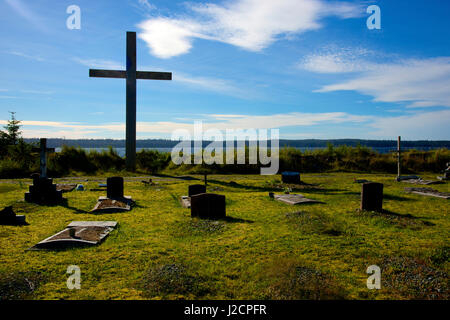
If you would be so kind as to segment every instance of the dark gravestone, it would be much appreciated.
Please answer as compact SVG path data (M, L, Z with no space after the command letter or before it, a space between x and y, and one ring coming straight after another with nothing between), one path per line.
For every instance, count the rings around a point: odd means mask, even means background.
M203 193L206 193L206 186L204 185L196 184L194 185L190 185L188 188L188 195L189 197Z
M108 178L107 179L107 198L113 199L116 198L123 198L124 196L124 181L122 177L110 177Z
M213 219L221 219L226 217L226 209L225 196L216 194L208 193L203 193L191 197L191 217L195 217Z
M361 200L361 205L360 209L362 210L375 211L382 212L383 192L383 184L379 183L372 182L362 183Z
M300 184L300 174L299 172L295 172L285 171L287 172L282 172L282 182L285 183L296 184Z
M0 225L26 225L25 216L17 216L14 212L12 208L12 206L9 206L0 211Z

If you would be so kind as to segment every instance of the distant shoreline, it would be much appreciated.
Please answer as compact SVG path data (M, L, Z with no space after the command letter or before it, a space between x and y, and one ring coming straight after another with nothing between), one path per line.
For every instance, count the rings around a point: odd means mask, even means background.
M279 139L279 147L310 148L325 148L330 144L337 146L345 145L351 147L355 147L359 145L375 149L382 148L397 148L397 140L374 140L352 139L307 139L297 140ZM64 145L85 148L107 148L110 146L114 148L125 148L125 139L67 139L49 138L47 142L48 146L54 148L60 148ZM408 141L406 140L402 142L402 148L409 149L417 148L424 149L432 149L445 148L450 149L450 140L420 140ZM172 148L180 142L176 141L161 139L139 139L136 144L136 148L149 148L153 149L164 148ZM39 138L24 138L25 142L32 143L38 143ZM205 147L212 141L203 141L203 147Z

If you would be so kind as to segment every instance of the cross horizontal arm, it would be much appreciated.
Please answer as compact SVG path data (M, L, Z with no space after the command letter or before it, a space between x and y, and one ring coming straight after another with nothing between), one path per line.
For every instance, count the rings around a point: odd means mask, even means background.
M126 71L114 70L104 70L94 69L90 69L89 72L89 77L94 77L113 78L126 78Z
M55 152L55 148L46 148L46 152L50 153L54 153ZM40 152L42 149L38 147L33 147L32 150L32 152Z
M141 71L137 71L136 74L136 78L139 79L158 80L172 80L172 73L170 72L153 72Z

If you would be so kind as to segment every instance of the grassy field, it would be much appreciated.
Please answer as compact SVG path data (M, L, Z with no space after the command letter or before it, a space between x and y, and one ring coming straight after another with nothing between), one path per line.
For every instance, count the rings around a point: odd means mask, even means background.
M181 207L178 198L187 194L188 185L199 181L166 177L154 178L156 186L145 186L140 179L125 178L125 194L136 200L136 207L128 213L90 214L97 198L106 192L94 191L75 191L64 194L68 201L66 206L42 206L21 202L31 180L6 180L0 183L0 208L11 204L17 214L26 214L29 225L20 227L0 226L0 299L343 299L449 299L449 231L448 200L404 193L403 189L413 185L394 182L394 175L334 173L330 174L304 174L301 179L311 185L300 186L294 191L325 203L292 206L270 199L267 191L283 192L278 176L210 175L208 191L226 195L228 220L220 221L190 219L190 210ZM115 220L120 224L100 246L60 251L25 251L29 247L61 230L74 220ZM352 182L356 178L384 183L384 213L358 212L361 185ZM367 290L367 267L374 264L381 267L382 290ZM66 285L68 265L78 265L81 269L81 290L69 290ZM89 177L83 183L88 189L95 188L104 178ZM448 183L430 186L440 191L449 192ZM56 179L60 181L75 182L79 180ZM424 180L436 177L424 175Z

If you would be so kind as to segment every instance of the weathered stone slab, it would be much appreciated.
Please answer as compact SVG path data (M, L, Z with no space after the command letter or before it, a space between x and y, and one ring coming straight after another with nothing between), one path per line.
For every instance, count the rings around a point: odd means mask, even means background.
M188 196L191 197L194 195L205 193L206 193L206 186L204 185L198 184L194 184L196 185L190 185L188 188Z
M376 211L380 212L382 211L383 193L383 184L374 182L362 183L361 199L361 203L360 210Z
M12 206L9 206L0 211L0 225L26 225L25 216L23 215L19 215L19 216L15 214L12 208Z
M64 193L73 191L77 186L77 184L56 184L56 190Z
M447 199L450 199L450 193L448 193L440 192L434 189L430 188L405 188L405 192L417 194L425 196L429 196Z
M225 196L216 194L208 193L203 193L191 197L191 217L195 217L211 219L220 219L226 217L226 205Z
M294 184L300 184L301 180L300 179L300 173L298 172L284 171L286 172L282 172L282 181L283 183Z
M68 225L68 227L52 236L47 238L30 248L30 250L41 250L64 249L72 247L79 247L96 245L103 241L116 226L118 222L112 221L74 221Z
M323 203L323 202L315 200L309 199L300 194L284 194L282 195L274 195L274 199L291 205L295 205L309 203Z
M420 178L421 179L409 179L401 180L401 182L406 183L416 184L427 185L438 184L442 184L442 182L440 181L424 180Z

